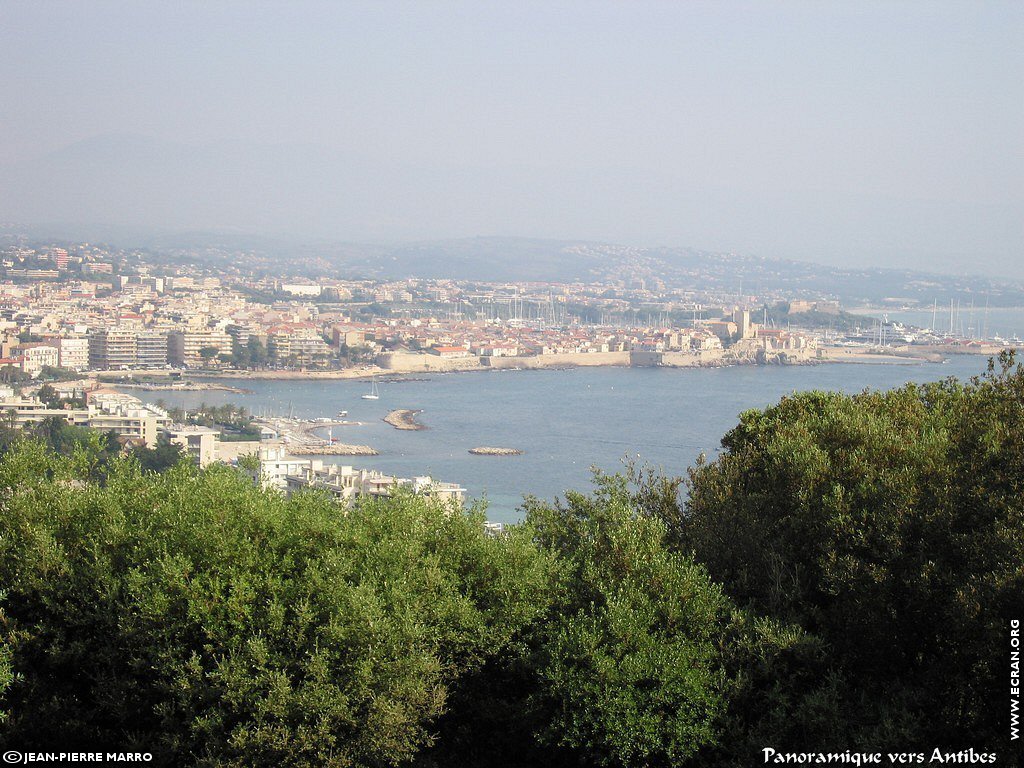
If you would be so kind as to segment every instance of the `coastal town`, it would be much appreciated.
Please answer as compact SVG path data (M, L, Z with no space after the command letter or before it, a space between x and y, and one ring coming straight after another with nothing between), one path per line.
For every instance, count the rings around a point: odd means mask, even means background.
M235 266L197 266L84 243L58 245L10 245L0 251L0 366L7 377L35 379L45 369L112 375L123 372L181 379L182 373L237 377L370 376L381 373L591 365L711 366L750 363L805 363L855 359L863 355L912 356L958 352L991 352L1016 340L1000 338L987 327L981 306L935 306L931 328L911 328L875 315L850 315L833 295L794 296L777 289L754 294L728 292L721 287L681 288L649 276L638 263L589 283L524 282L504 283L412 278L401 280L260 276Z
M204 267L86 243L20 243L3 248L0 284L0 410L13 428L53 418L115 436L127 445L174 445L203 467L215 461L246 466L261 483L287 493L317 487L340 499L388 494L397 489L461 501L464 488L424 476L402 478L334 463L331 457L376 456L373 446L342 443L330 434L333 428L352 424L344 413L303 420L280 415L247 420L242 434L229 434L222 423L196 424L160 404L160 393L216 389L241 393L248 378L381 378L441 372L596 366L666 367L936 361L951 353L993 354L1019 341L989 333L982 313L953 302L940 313L936 302L931 329L902 325L882 316L849 314L836 297L768 291L758 295L730 293L713 284L703 290L674 286L648 274L638 262L625 273L610 272L591 282L493 282L415 278L399 280L257 274L241 267ZM398 430L421 430L415 411L397 409L383 419ZM475 447L468 452L488 456L515 456L519 448Z

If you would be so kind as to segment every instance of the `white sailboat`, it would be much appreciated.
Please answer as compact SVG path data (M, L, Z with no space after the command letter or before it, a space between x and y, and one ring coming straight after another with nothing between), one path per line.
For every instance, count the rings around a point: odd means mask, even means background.
M375 400L379 399L379 394L376 381L375 379L371 379L371 387L370 392L361 396L362 399L367 400Z

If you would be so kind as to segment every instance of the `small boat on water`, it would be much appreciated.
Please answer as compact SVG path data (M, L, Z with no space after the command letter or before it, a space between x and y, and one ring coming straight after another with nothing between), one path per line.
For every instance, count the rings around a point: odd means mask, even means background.
M348 416L348 411L346 410L339 410L337 414L338 419L339 418L344 418Z
M375 400L379 399L379 393L376 380L371 378L371 387L370 392L361 396L362 399L367 400Z

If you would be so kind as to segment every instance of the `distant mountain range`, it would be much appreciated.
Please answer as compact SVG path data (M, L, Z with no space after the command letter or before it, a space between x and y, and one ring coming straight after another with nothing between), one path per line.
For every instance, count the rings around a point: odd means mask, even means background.
M680 248L638 248L586 241L495 237L424 240L409 222L429 220L434 230L459 231L459 210L471 213L500 207L503 202L486 198L497 182L479 169L412 167L355 157L299 143L241 147L230 144L191 145L132 135L115 134L96 137L20 163L0 165L0 220L34 222L31 231L40 237L111 242L206 260L237 259L243 251L252 264L273 272L286 262L292 271L401 278L411 276L499 281L562 281L608 279L661 279L676 287L712 288L735 296L773 290L795 295L831 295L850 303L894 299L925 304L960 299L1003 305L1024 305L1023 283L978 277L955 277L904 270L846 268ZM335 235L346 230L365 242L340 242ZM304 232L303 237L247 234L250 232ZM518 194L530 188L529 180L516 178ZM455 190L444 186L453 173L461 179ZM434 208L430 190L445 200Z
M430 241L393 245L350 243L322 240L299 241L229 232L192 232L132 239L120 244L143 247L171 261L235 266L269 275L290 274L360 278L401 279L416 277L494 282L570 282L621 281L636 286L641 279L651 288L660 281L670 288L711 290L725 296L757 295L772 292L791 297L833 297L850 306L866 304L948 305L951 300L979 306L1024 306L1024 282L1004 281L978 276L954 276L906 270L869 268L845 269L811 263L678 248L647 249L606 243L519 238L485 237Z
M1024 277L1007 222L1020 222L1013 200L988 204L957 201L887 199L829 191L790 189L767 198L745 190L688 186L676 168L638 170L611 158L557 173L528 167L502 156L463 166L428 156L414 162L397 159L383 147L361 153L299 143L258 144L235 142L192 144L130 134L107 134L80 141L50 153L0 165L0 222L24 222L49 235L127 243L183 241L180 231L208 244L246 241L271 252L300 240L314 247L306 252L344 254L346 262L393 273L453 271L485 278L565 279L590 275L613 251L575 248L576 241L476 238L439 241L435 238L476 234L560 236L577 232L605 242L710 244L745 252L841 265L850 262L913 266L926 264L934 270ZM668 247L646 253L674 269L688 269L696 252ZM729 259L726 266L742 265L748 280L777 278L765 261ZM337 246L342 239L365 243L416 244ZM851 271L848 282L861 280Z

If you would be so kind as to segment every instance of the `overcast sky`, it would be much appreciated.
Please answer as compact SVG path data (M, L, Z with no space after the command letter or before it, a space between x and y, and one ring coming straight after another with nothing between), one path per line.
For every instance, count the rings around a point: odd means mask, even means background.
M34 2L0 4L0 220L86 222L170 229L220 228L377 240L488 235L602 239L647 245L681 245L829 262L1024 274L1024 2L621 2L274 3Z

